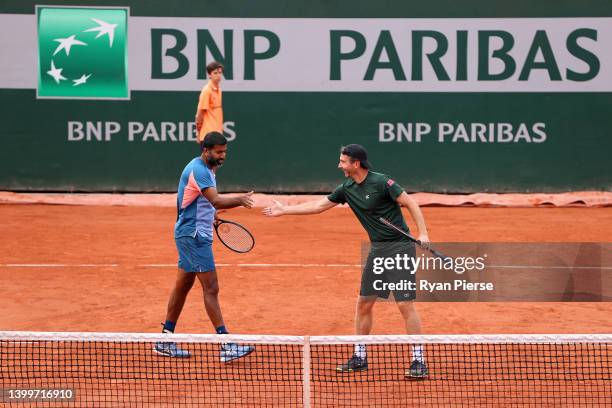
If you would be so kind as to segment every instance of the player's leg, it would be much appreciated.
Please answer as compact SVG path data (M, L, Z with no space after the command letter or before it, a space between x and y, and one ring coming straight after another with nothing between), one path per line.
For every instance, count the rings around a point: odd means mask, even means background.
M176 324L183 308L187 296L195 281L195 275L193 272L197 270L197 266L194 263L194 255L197 250L196 239L192 237L189 236L185 237L177 237L175 241L179 257L177 276L174 287L171 293L167 309L166 320L163 324L163 333L170 334L174 332ZM173 342L157 342L154 347L154 351L161 355L169 357L185 358L190 356L189 352L180 348Z
M193 286L195 279L195 273L187 272L179 267L175 284L175 285L171 293L167 308L166 321L166 325L174 323L176 324L184 306L188 294ZM163 328L172 332L174 331L174 327L165 327Z
M377 298L372 296L359 296L356 307L355 320L355 333L358 335L369 335L371 331L373 324L373 309Z
M394 293L396 302L404 321L406 332L408 334L418 335L421 334L421 320L418 312L412 299L416 298L416 291L412 290L396 291ZM428 375L428 369L425 360L423 344L413 344L411 352L412 356L412 362L409 368L406 372L406 377L412 379L425 379ZM409 279L411 282L415 279ZM414 277L414 273L410 276Z
M355 331L357 335L367 335L371 332L373 320L373 308L376 301L376 296L359 296L356 307L355 320ZM364 371L368 369L366 344L354 344L354 353L347 362L340 364L336 367L336 371L341 372L347 372Z
M219 286L212 249L212 242L204 241L200 240L197 255L197 263L199 270L196 275L202 286L203 292L205 309L215 329L217 334L228 334L223 318L219 298ZM220 357L222 362L229 362L248 355L254 351L254 347L246 345L240 345L233 343L224 343L221 347Z
M407 378L418 379L425 379L428 375L428 369L425 360L423 344L414 344L412 347L412 362L405 374ZM402 301L397 303L399 309L405 322L406 332L409 334L421 334L421 324L420 317L412 301Z
M217 334L228 334L223 318L218 296L219 292L219 285L216 270L196 274L202 286L204 299L205 308L211 322L215 328ZM246 345L241 345L234 343L223 343L221 347L220 358L222 362L229 362L248 355L254 351L254 347Z
M177 250L179 256L177 276L174 287L171 293L168 305L166 320L164 324L164 332L174 332L175 326L182 310L187 296L193 285L195 280L195 276L194 272L198 271L197 259L196 254L198 250L196 238L189 236L184 237L179 237L175 239Z
M419 314L413 301L416 297L416 273L410 265L407 269L396 269L385 271L385 275L388 282L392 283L398 288L402 282L406 287L402 290L394 290L393 295L404 321L406 333L416 335L421 334L421 322ZM428 377L428 369L425 362L424 349L423 345L419 344L414 344L411 351L412 357L412 362L405 374L407 378L416 379L422 379ZM412 244L402 245L394 248L393 255L397 254L401 257L407 256L412 259L416 258L416 247Z
M175 284L171 293L167 309L166 319L161 332L168 334L173 333L177 322L184 305L187 296L194 283L195 277L193 273L186 272L179 267ZM179 358L187 358L191 355L187 350L183 350L173 342L157 342L154 347L154 351L163 356Z
M380 255L380 248L377 249L372 246L364 267L361 278L360 295L357 302L355 316L355 331L357 335L369 335L371 331L373 323L373 308L378 297L386 299L389 295L389 291L379 286L380 275L374 273L374 258ZM350 372L367 370L368 365L367 360L367 353L366 344L354 344L354 352L350 359L345 363L339 365L335 368L339 372Z
M212 240L202 237L198 234L195 239L196 250L193 254L193 261L195 269L195 274L200 282L202 287L205 310L218 335L219 334L227 334L218 297L219 293L219 285L218 280L212 247Z
M186 298L195 281L195 274L191 272L187 272L182 268L192 269L189 263L179 261L179 267L175 284L170 296L167 308L166 320L163 324L163 333L169 334L173 334L177 322L185 303ZM186 350L181 349L173 342L157 342L154 347L154 351L159 354L167 357L184 358L190 357L190 353Z
M371 250L369 254L362 272L360 291L360 295L356 304L355 319L355 333L358 335L366 335L370 334L373 323L373 308L378 296L384 297L385 293L380 293L376 289L374 282L378 279L376 274L373 273L373 260L376 255L374 250ZM367 360L367 353L366 344L354 344L354 353L347 362L338 365L335 369L339 372L350 372L367 370L368 365Z
M219 285L216 271L214 270L207 272L199 272L195 274L200 282L203 290L204 305L207 314L210 320L218 334L227 334L218 297L219 291Z
M420 317L412 301L398 301L397 304L404 321L407 334L421 334L421 322Z
M389 297L390 292L385 284L386 280L385 276L375 272L374 263L375 258L386 255L383 248L373 246L369 254L362 272L359 296L356 307L355 320L355 331L357 335L369 335L371 331L373 323L373 308L378 298L385 299Z

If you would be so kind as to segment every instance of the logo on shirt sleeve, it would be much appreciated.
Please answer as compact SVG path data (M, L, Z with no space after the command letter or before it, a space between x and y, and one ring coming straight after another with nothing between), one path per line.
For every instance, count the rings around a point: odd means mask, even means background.
M391 179L388 179L387 181L387 185L390 187L395 184L395 181Z

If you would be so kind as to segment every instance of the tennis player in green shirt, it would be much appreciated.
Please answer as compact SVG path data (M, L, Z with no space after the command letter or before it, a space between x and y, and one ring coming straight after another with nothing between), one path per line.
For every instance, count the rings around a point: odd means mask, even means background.
M416 247L402 234L386 226L379 221L380 216L408 231L401 210L402 206L407 208L419 231L418 239L426 245L429 241L428 234L423 215L418 205L394 180L383 174L372 171L365 148L357 144L351 144L341 148L338 168L342 170L347 180L336 188L330 195L319 200L290 206L286 206L275 200L273 205L264 209L263 213L268 216L297 215L317 214L341 204L347 203L369 235L371 247L361 278L360 295L357 302L355 324L357 335L368 335L371 331L373 320L373 308L377 298L388 298L391 291L381 286L381 282L396 283L403 281L415 281L415 272L408 269L385 270L383 274L374 273L374 259L378 257L394 257L398 254L416 258ZM407 334L421 334L420 318L412 301L416 296L416 290L394 290L393 295L405 322ZM353 356L347 362L337 366L337 371L342 372L364 371L368 369L367 350L365 344L356 344ZM428 377L428 369L426 364L422 345L413 345L412 350L412 362L406 373L407 378L422 379Z

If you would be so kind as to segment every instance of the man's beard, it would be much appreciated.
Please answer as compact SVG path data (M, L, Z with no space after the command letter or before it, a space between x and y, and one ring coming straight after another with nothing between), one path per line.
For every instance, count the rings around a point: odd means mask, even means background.
M216 159L211 156L207 158L207 164L211 167L218 167L222 166L223 160L224 159Z

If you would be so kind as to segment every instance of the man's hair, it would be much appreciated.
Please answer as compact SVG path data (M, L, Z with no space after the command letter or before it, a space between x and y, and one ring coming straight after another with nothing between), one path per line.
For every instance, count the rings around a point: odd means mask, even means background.
M360 161L360 167L364 169L369 169L369 163L367 160L367 154L362 146L356 145L349 145L345 146L341 146L340 150L340 154L344 155L348 157L350 162L353 163L358 160ZM362 151L356 152L352 149L356 146L359 146ZM357 157L360 153L366 155L365 157L361 158Z
M211 72L219 68L223 69L224 68L222 64L216 61L212 61L214 62L209 63L206 68L208 74L210 75Z
M347 153L345 149L345 146L342 146L340 149L340 154L342 155L346 155L351 163L355 162L356 160L348 154Z
M213 146L222 145L226 145L227 143L227 139L219 132L214 131L206 134L202 143L204 148L209 149L215 147Z

